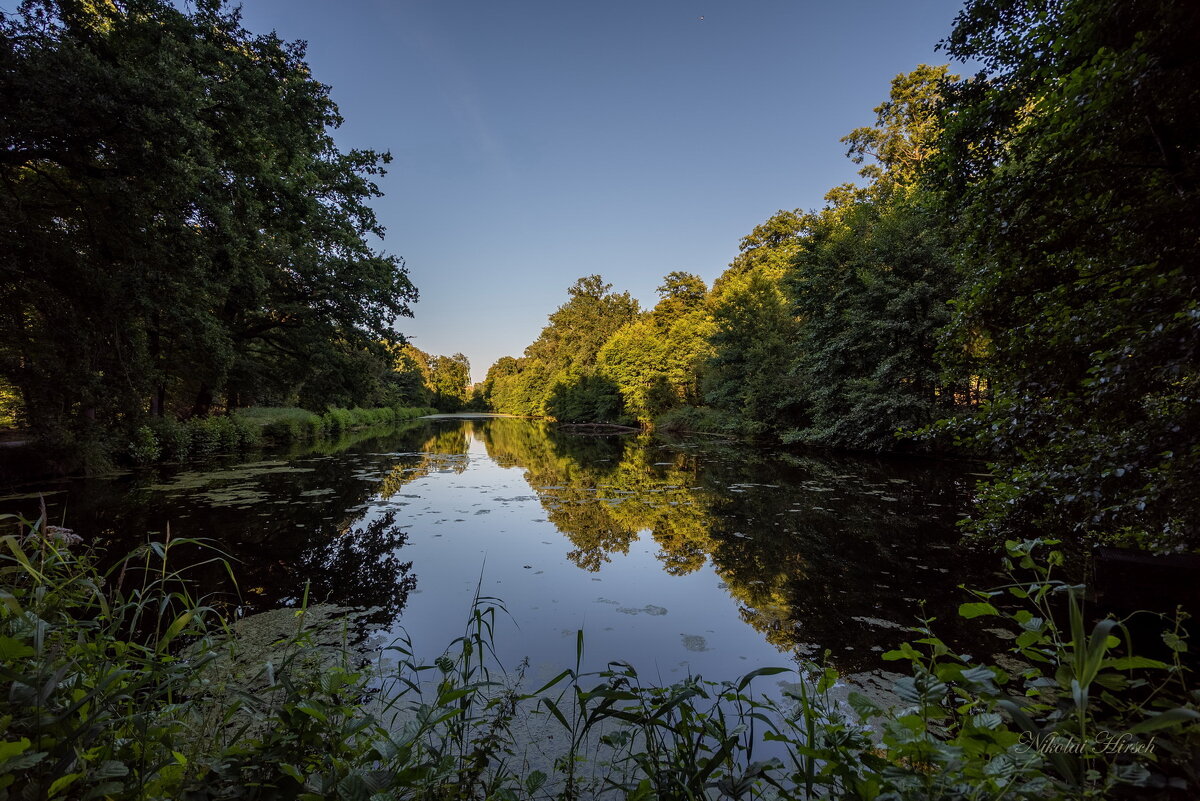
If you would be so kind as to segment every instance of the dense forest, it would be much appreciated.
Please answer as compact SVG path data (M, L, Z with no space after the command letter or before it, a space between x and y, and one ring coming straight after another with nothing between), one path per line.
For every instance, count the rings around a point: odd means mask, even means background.
M495 411L573 421L608 421L748 435L788 443L867 451L953 451L990 459L995 477L983 486L974 527L999 539L1050 531L1079 538L1160 548L1197 545L1200 498L1193 477L1200 466L1200 400L1197 396L1200 337L1200 190L1200 6L1168 2L1034 3L979 0L968 3L942 47L950 57L980 68L967 78L927 64L895 78L873 126L854 129L842 140L865 181L832 188L822 209L780 211L744 237L737 257L709 288L695 275L675 271L663 278L659 302L648 312L595 275L581 278L521 358L503 357L489 371L480 393Z

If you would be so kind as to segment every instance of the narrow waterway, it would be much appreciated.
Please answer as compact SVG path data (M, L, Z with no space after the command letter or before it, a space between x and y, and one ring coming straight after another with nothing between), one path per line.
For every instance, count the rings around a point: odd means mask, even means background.
M13 488L0 502L0 511L34 515L43 491L50 519L117 553L153 537L201 537L232 558L236 594L223 567L211 563L194 571L199 586L216 601L255 611L310 600L373 608L372 625L383 640L407 635L420 657L432 660L464 629L476 594L496 599L496 653L507 668L527 658L536 677L575 664L577 631L584 630L586 668L600 669L610 660L630 661L644 677L669 683L692 673L725 680L766 665L788 664L793 657L825 658L844 673L865 674L885 667L880 654L912 635L904 630L923 616L937 616L939 631L954 637L961 584L989 585L991 560L961 548L955 526L975 481L969 465L928 461L811 456L704 438L666 440L644 435L604 436L568 434L541 422L497 417L442 417L291 454L174 467ZM203 551L190 547L179 558L199 559Z

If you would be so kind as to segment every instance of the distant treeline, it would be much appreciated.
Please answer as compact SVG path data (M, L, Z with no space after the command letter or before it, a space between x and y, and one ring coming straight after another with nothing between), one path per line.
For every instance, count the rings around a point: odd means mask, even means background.
M1155 1L1019 3L972 0L942 46L953 58L983 66L967 79L927 65L895 78L873 126L856 129L843 139L866 184L836 186L818 211L780 211L741 240L740 254L710 289L695 275L672 271L659 289L660 301L649 312L595 275L580 279L522 358L502 357L489 371L480 393L493 410L573 421L624 421L745 434L793 443L872 451L951 448L993 459L995 477L982 488L973 525L999 538L1072 533L1082 539L1168 547L1200 540L1200 290L1200 5Z

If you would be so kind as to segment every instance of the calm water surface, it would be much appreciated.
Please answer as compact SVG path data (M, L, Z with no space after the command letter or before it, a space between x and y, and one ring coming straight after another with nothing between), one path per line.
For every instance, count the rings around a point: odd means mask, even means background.
M598 669L611 659L628 660L644 675L670 681L698 672L709 679L731 678L763 665L787 664L793 655L822 657L849 674L879 669L881 652L898 644L921 614L937 616L940 633L955 637L954 609L964 598L958 584L988 585L990 560L956 546L955 523L975 481L970 466L923 461L817 457L702 439L667 441L648 436L588 436L563 433L543 423L514 418L449 418L422 420L384 435L364 435L311 452L13 488L0 510L36 514L37 499L14 497L45 489L50 516L116 552L129 549L151 532L210 539L234 557L242 606L251 610L298 603L307 583L310 599L379 608L371 619L384 636L407 632L419 655L431 660L464 628L475 592L501 599L508 613L497 615L497 653L507 667L528 656L536 677L574 664L577 630L585 631L587 668ZM229 580L211 565L196 573L203 586L215 593L229 591Z

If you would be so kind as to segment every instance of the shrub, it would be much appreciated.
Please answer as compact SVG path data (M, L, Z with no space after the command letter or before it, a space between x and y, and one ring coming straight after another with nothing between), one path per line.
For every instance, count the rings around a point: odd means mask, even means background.
M222 434L220 425L217 417L205 417L203 418L193 418L187 421L187 425L191 442L191 453L196 456L208 456L218 452L222 444Z
M709 407L682 406L671 410L657 417L654 422L654 428L666 432L729 433L729 427L727 417Z
M0 537L0 644L5 656L0 712L5 728L0 760L0 794L20 786L25 796L140 798L270 798L577 799L612 790L626 798L954 799L989 798L1023 801L1113 797L1150 798L1195 788L1200 714L1179 655L1188 647L1178 619L1163 632L1166 662L1133 655L1122 621L1105 619L1086 631L1075 588L1052 577L1061 554L1036 555L1048 542L1009 543L1010 566L1033 572L998 592L978 592L959 614L1013 628L1012 650L1022 665L1005 670L954 652L928 629L884 658L909 665L910 675L895 683L900 705L888 708L856 692L841 693L836 672L816 666L760 668L733 682L712 682L694 676L667 687L643 684L633 668L618 661L599 674L580 674L584 635L577 634L576 664L530 695L495 681L487 663L497 604L477 595L468 628L432 665L413 662L411 644L402 639L386 649L398 662L390 670L359 668L347 647L323 645L310 610L285 610L293 631L260 652L250 650L210 608L198 605L169 558L176 546L201 544L181 538L141 549L101 575L92 556L72 553L80 538L42 521L24 538ZM544 744L561 743L551 776L512 760L523 744L514 720L536 713L557 729ZM791 674L783 702L755 694L755 679ZM1106 733L1123 736L1124 750L1104 750ZM1051 607L1066 602L1068 623L1060 629ZM1010 613L997 598L1005 593L1025 608ZM764 742L776 743L777 756L755 759Z
M148 424L153 430L161 447L163 458L179 461L186 459L191 450L191 433L189 427L171 416L153 417Z
M129 446L129 453L134 463L140 465L150 464L158 460L161 454L161 449L155 433L149 425L142 425L135 430Z
M242 450L248 450L261 446L263 439L262 427L240 417L233 416L229 418L237 435L237 449Z
M336 434L341 432L352 426L354 421L354 415L350 410L339 408L330 408L322 417L326 430L331 434Z
M239 451L241 436L238 427L231 416L222 415L209 418L212 422L211 424L217 433L219 453L233 453Z

